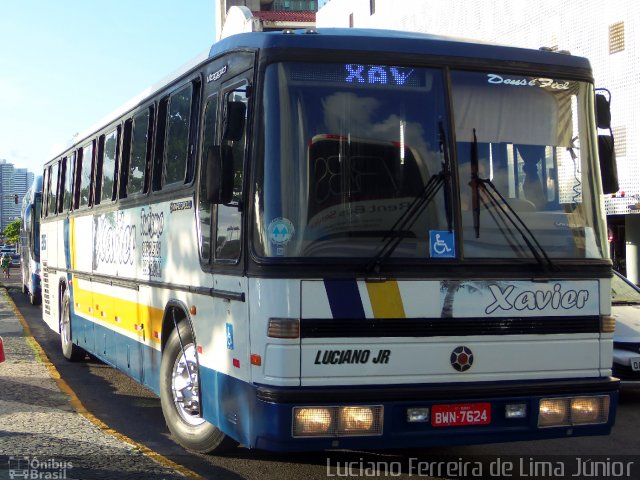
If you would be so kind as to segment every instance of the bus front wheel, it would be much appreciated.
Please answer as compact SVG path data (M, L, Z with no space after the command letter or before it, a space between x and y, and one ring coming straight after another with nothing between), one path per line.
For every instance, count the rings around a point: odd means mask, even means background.
M201 453L221 453L234 447L238 444L216 427L202 418L201 413L199 376L196 347L191 330L186 322L182 322L173 330L166 343L162 357L160 377L160 393L162 409L166 424L178 443L189 450Z

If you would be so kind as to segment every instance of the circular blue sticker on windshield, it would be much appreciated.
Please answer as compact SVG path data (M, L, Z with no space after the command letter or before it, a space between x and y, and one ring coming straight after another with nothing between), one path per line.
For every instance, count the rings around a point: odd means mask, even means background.
M267 232L269 240L272 243L279 246L284 246L291 240L295 232L295 229L291 221L285 218L279 217L272 220L269 225Z

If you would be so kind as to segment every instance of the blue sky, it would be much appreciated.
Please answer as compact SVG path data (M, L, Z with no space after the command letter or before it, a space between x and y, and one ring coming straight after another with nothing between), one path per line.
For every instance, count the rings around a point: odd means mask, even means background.
M39 174L43 164L68 143L75 133L83 131L142 91L203 52L209 49L214 40L214 0L109 0L102 2L87 0L20 0L3 2L0 17L0 158Z

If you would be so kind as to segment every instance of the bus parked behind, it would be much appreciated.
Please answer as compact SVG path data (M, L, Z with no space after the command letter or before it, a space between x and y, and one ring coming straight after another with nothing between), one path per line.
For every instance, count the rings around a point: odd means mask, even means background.
M42 176L36 176L33 183L24 196L21 210L20 247L20 258L22 281L22 292L28 294L31 305L39 305L41 301L40 236L40 230L42 199Z

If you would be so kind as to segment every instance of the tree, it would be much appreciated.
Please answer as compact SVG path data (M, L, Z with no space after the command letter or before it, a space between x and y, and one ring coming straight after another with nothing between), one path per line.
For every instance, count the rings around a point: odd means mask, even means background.
M7 242L13 244L17 244L19 239L20 231L20 223L21 225L20 219L17 219L12 222L8 224L5 228L3 232Z

